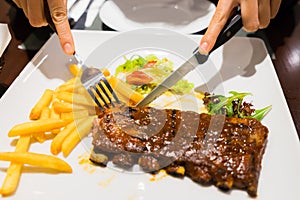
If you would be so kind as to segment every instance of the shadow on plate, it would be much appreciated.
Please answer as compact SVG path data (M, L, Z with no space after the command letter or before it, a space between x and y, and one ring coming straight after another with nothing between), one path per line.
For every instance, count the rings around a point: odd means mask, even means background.
M249 42L241 42L237 39L238 40L231 40L226 44L224 45L222 54L223 60L221 67L218 73L217 73L204 84L197 87L196 90L205 91L215 91L215 89L224 82L237 76L248 77L253 76L256 72L256 66L264 60L267 55L267 51L254 51L258 49L265 49L264 43L259 40L249 40ZM243 53L243 49L248 49L244 52L250 52L248 53ZM237 56L239 57L237 60Z

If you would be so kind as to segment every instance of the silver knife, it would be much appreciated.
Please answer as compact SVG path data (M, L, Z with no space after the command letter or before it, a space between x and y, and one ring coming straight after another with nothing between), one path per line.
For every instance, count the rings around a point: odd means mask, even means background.
M72 28L72 29L76 29L81 30L85 29L85 23L87 18L87 14L89 10L89 9L92 4L94 0L90 0L88 4L83 13L75 23L73 27Z
M168 77L161 83L156 87L143 99L135 106L142 107L143 107L147 105L170 88L180 80L188 73L193 70L200 64L202 64L206 62L208 58L208 55L201 55L198 51L198 47L195 54L184 63Z
M135 106L142 107L146 106L166 91L170 88L180 80L188 73L204 63L208 60L209 55L204 55L200 54L198 48L194 50L193 55L168 77L161 83L156 87L143 99ZM213 48L210 53L225 43L235 35L243 26L239 8L237 8L232 17L228 21L219 35Z

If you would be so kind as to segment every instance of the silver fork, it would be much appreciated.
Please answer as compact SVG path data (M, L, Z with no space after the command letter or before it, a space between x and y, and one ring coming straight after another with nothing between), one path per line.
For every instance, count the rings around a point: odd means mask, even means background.
M113 106L115 106L112 98L114 98L115 102L119 104L120 102L116 94L103 74L100 69L89 67L86 65L76 52L75 51L74 56L74 57L78 63L78 65L82 67L81 82L95 102L100 109L103 109L103 107L96 95L97 94L98 96L102 101L106 107ZM107 90L105 88L106 86ZM108 94L110 93L111 95Z
M116 103L120 103L120 101L107 80L103 74L100 69L88 67L81 58L75 51L74 53L74 57L77 63L82 69L81 81L83 85L93 99L94 101L101 110L103 110L104 106L108 107L113 106L115 106L114 102L115 101ZM49 25L53 30L56 34L58 32L57 31L53 22L51 16L47 0L44 0L44 11L45 17ZM98 99L98 97L100 98L104 105L102 105ZM114 98L114 101L113 100L112 98ZM106 87L107 89L104 88Z

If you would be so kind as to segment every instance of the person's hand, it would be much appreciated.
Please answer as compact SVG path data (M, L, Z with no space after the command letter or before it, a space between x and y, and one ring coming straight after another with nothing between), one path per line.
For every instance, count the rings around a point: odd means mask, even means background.
M55 25L60 42L62 48L64 52L68 55L72 55L74 52L74 43L73 39L68 20L67 9L67 0L48 0L48 3L52 19ZM48 24L45 17L44 10L44 0L13 0L17 6L21 8L24 12L29 21L32 26L37 27L45 26Z
M269 24L271 19L275 17L279 9L282 0L219 0L214 14L206 32L202 39L201 39L199 48L199 52L203 54L208 54L213 47L219 34L223 28L231 14L232 10L238 6L240 6L241 10L241 14L243 23L243 28L248 32L253 32L259 29L266 28Z

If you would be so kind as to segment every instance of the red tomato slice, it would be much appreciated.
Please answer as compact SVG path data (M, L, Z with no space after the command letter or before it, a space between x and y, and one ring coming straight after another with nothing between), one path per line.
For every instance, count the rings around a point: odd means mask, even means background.
M157 60L151 60L153 61L149 61L142 67L145 68L152 68L157 62Z
M135 71L133 72L127 76L126 75L126 80L129 84L134 85L142 85L150 83L153 79L154 78L152 78L145 73L140 71Z

